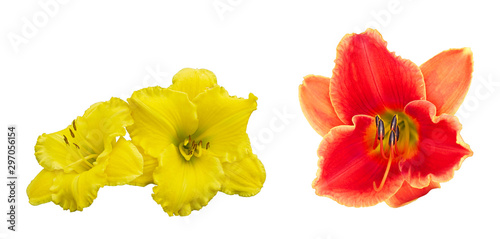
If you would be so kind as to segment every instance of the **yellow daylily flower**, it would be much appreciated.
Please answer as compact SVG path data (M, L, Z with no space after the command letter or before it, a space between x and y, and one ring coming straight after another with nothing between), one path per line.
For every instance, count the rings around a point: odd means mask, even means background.
M37 205L52 201L66 210L75 211L90 206L97 195L98 190L104 186L124 185L130 182L142 174L143 166L143 157L136 147L130 142L121 137L126 134L125 127L133 123L128 104L119 98L112 98L108 101L96 103L86 110L83 116L76 118L66 129L50 134L42 134L38 139L35 148L35 154L36 158L43 169L33 180L29 185L27 189L30 204Z
M258 193L263 185L266 175L262 163L252 152L246 129L249 117L256 108L256 97L251 93L247 99L230 96L226 90L218 85L214 74L208 70L187 68L178 72L173 78L173 83L169 88L151 87L135 91L129 100L134 124L127 127L133 143L144 150L144 157L150 159L150 165L155 165L155 158L158 166L152 171L152 177L146 176L146 169L141 181L131 183L142 186L149 183L155 183L153 198L170 216L177 215L185 216L190 214L192 210L199 210L209 202L218 191L243 196L252 196Z

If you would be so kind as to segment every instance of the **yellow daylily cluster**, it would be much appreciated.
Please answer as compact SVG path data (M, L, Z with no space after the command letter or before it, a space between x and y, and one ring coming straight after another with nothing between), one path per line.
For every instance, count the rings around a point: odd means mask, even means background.
M27 191L31 204L37 205L51 201L70 211L81 210L91 204L96 197L100 187L127 184L139 186L154 184L152 197L170 216L177 215L186 216L208 204L218 191L243 196L253 196L261 190L266 176L263 165L252 151L246 129L249 117L256 108L256 97L251 93L247 99L230 96L226 90L217 84L215 75L208 70L187 68L178 72L173 78L173 83L169 88L155 87L144 88L133 93L127 103L117 98L113 98L109 101L95 104L63 130L52 134L44 134L39 137L35 148L37 161L44 168L28 186ZM131 141L123 139L126 133L125 127L130 135Z

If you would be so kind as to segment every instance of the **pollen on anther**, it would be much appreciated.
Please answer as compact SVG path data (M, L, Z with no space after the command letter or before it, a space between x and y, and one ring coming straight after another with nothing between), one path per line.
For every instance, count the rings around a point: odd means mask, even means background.
M66 136L64 135L63 135L65 143L68 145L69 145L69 142Z
M385 134L385 130L384 123L382 119L380 119L379 122L377 129L377 139L381 140L382 139L383 141Z
M72 124L73 128L76 132L77 131L75 119L74 121L73 119Z
M75 138L75 136L72 130L70 128L69 130L72 137L73 138Z
M395 145L396 140L395 131L391 131L389 138L389 145L391 146Z
M206 150L208 150L210 146L210 142L209 141L206 145Z
M399 141L400 129L398 125L396 128L395 134L396 138L396 141Z
M396 126L398 125L398 119L397 115L394 115L391 121L391 130L394 131L396 130Z
M72 143L74 144L76 148L80 149L80 148L76 143Z

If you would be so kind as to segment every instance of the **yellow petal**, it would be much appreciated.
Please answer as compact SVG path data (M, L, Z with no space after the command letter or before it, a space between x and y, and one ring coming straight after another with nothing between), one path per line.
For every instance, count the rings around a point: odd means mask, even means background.
M221 191L227 194L231 195L236 194L246 197L253 196L260 192L261 189L266 178L266 173L264 167L260 161L255 154L251 154L245 158L241 160L230 163L224 163L222 164L225 176L225 180L223 182Z
M39 163L45 168L51 170L58 170L62 169L66 172L73 172L80 173L89 170L93 162L99 156L103 157L110 152L112 142L114 142L116 137L125 135L126 131L124 127L132 124L133 122L127 103L118 98L111 98L109 101L96 103L86 110L83 116L76 119L65 129L54 133L41 135L38 139L35 148L35 155Z
M153 174L154 171L158 165L158 161L157 159L146 154L145 154L143 149L139 147L138 148L139 152L142 154L144 163L143 164L143 174L138 177L132 181L128 183L128 184L136 186L146 186L146 185L154 183Z
M90 170L80 174L74 173L65 173L61 171L58 171L53 186L49 189L53 192L52 199L54 203L61 206L65 210L69 210L72 212L76 210L82 211L86 207L90 206L95 198L97 197L97 193L100 188L106 184L106 178L104 171L105 165L98 165Z
M118 98L112 97L109 101L97 103L93 105L87 110L83 116L75 121L77 129L77 135L80 134L84 140L96 147L102 146L102 144L114 142L117 136L123 136L127 133L125 127L131 125L133 122L128 105L126 102Z
M52 201L52 194L50 189L56 176L55 172L43 169L31 182L28 186L26 191L29 198L29 203L36 206L45 203Z
M216 76L211 71L204 69L200 69L184 68L174 75L172 82L174 83L168 89L184 92L187 93L190 100L194 99L199 93L203 92L207 89L214 87L217 83Z
M243 158L251 152L250 142L246 130L248 121L251 114L257 107L256 98L253 94L249 94L249 99L240 98L229 96L226 90L220 86L216 86L201 94L192 101L196 104L199 122L198 129L194 138L210 143L210 147L209 151L213 152L222 162L232 162Z
M108 162L105 172L108 181L107 185L113 186L118 185L123 185L128 183L133 180L139 176L143 174L143 158L136 147L129 141L121 137L118 141L113 147L112 151L109 155Z
M127 128L134 144L139 146L144 149L146 153L158 159L161 152L165 150L168 145L173 144L177 144L196 131L198 123L195 105L191 103L185 93L157 87L149 87L137 91L133 93L132 97L128 99L134 120L134 124Z
M38 137L35 147L35 156L42 167L51 170L62 170L78 172L82 172L88 170L91 166L81 163L79 163L80 159L84 157L75 145L74 146L64 134L67 130L67 129L61 131L49 134L45 134L45 133ZM69 143L64 143L66 139Z
M211 200L221 188L221 182L223 175L223 169L218 159L208 151L204 151L201 158L193 157L188 161L180 154L176 146L170 145L161 155L159 159L159 165L153 173L154 181L157 185L153 189L153 199L162 206L164 211L168 213L170 216L177 215L185 216L190 214L192 210L199 210Z

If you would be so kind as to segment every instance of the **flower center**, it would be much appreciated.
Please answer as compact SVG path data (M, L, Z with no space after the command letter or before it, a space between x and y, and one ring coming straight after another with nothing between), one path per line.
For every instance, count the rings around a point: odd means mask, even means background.
M69 153L72 157L76 159L75 161L68 165L64 168L71 168L75 169L81 166L87 170L93 167L93 165L100 153L97 149L82 136L75 133L77 132L76 121L73 119L72 126L68 127L68 137L63 133L63 139L67 147L70 147ZM82 147L76 142L80 142L89 147Z
M389 173L391 165L393 161L397 162L413 156L416 152L416 145L418 141L418 132L415 124L413 120L405 114L401 112L388 111L380 116L375 116L375 125L376 131L373 146L373 150L378 151L382 159L387 160L387 166L380 185L377 187L375 181L373 184L375 191L380 191L383 187Z
M181 154L185 159L186 161L190 160L192 156L199 157L201 157L203 150L208 150L210 146L210 142L205 143L207 144L203 148L203 144L202 140L197 141L192 139L190 134L184 141L180 143L178 147Z

